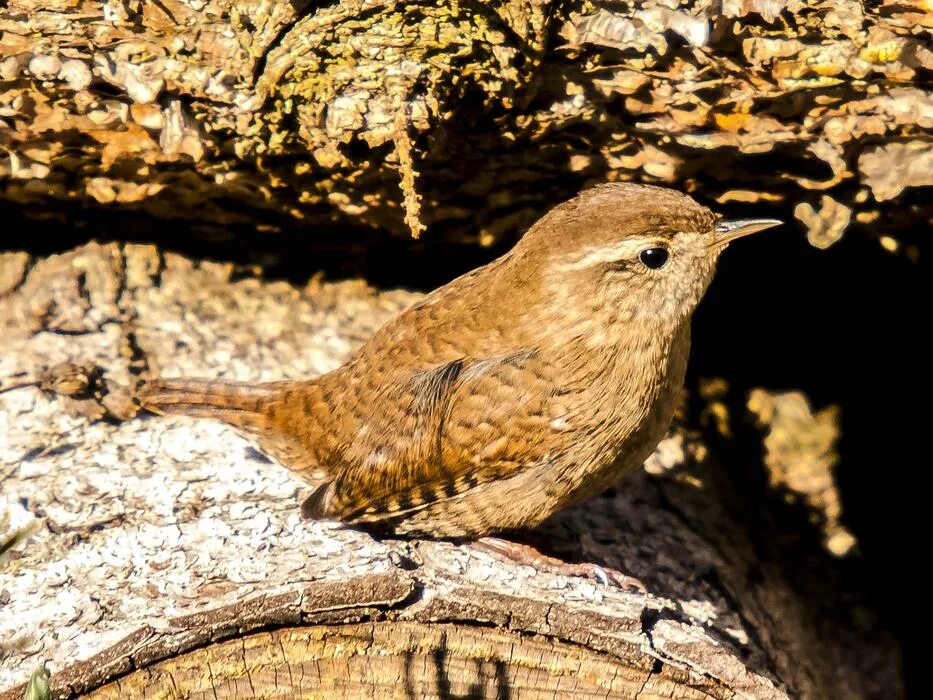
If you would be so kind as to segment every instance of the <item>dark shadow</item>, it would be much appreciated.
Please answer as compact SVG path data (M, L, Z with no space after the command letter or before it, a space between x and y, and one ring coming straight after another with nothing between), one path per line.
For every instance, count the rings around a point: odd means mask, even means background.
M405 659L405 679L406 697L416 700L425 696L425 692L418 692L417 688L429 686L428 693L432 697L437 697L443 700L484 700L492 697L498 700L508 700L511 696L506 662L501 659L473 659L471 662L476 680L471 683L465 693L454 693L451 682L450 654L448 649L446 633L442 633L440 642L430 655L429 665L427 659L412 652L407 653ZM426 668L431 665L430 678L414 678L416 659L420 659ZM457 675L467 675L460 670Z
M923 256L918 264L884 252L867 231L854 230L827 252L811 248L800 233L788 228L742 242L726 253L713 287L695 317L691 378L725 376L733 386L730 395L742 440L721 446L738 492L749 494L749 502L758 505L767 490L760 467L760 445L757 431L741 425L748 390L758 386L777 391L798 389L805 392L816 409L833 403L841 405L840 459L836 473L842 497L844 522L858 538L861 556L834 562L802 534L813 531L802 512L795 517L777 497L764 510L786 530L782 548L789 561L799 564L788 569L802 590L812 589L813 578L832 578L841 598L867 592L892 629L902 633L909 622L902 583L910 579L911 557L904 557L905 533L916 532L919 512L917 463L927 451L923 441L927 411L921 409L931 350L926 331L930 293L929 263Z

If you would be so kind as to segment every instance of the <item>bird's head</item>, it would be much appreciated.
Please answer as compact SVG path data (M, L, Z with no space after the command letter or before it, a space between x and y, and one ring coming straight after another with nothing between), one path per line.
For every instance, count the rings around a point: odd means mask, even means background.
M605 316L620 321L637 321L674 327L693 312L711 282L719 255L735 239L782 223L774 219L722 220L688 196L666 188L628 183L611 183L594 187L550 211L529 230L513 251L513 260L524 284L536 286L544 303L560 312L561 305L582 315Z

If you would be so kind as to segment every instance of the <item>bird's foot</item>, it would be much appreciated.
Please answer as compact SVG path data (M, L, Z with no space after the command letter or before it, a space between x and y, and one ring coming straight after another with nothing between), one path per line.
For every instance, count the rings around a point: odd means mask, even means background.
M475 541L474 546L482 551L520 564L529 566L539 571L546 571L559 575L581 577L591 580L603 585L647 593L643 584L637 579L626 575L619 571L592 563L570 563L542 553L531 546L494 537L485 537Z

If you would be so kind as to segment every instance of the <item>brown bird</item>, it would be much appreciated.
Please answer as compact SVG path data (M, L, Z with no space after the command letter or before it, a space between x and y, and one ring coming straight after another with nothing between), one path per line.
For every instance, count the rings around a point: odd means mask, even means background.
M472 538L498 531L536 526L557 511L600 492L648 457L668 429L684 377L689 352L691 316L712 278L718 256L734 239L782 223L771 219L723 221L685 195L658 187L622 183L600 185L549 211L506 255L441 287L383 326L345 366L317 378L259 384L193 379L160 379L143 386L139 402L150 411L219 419L239 429L263 451L316 488L301 506L306 518L335 520L398 534Z

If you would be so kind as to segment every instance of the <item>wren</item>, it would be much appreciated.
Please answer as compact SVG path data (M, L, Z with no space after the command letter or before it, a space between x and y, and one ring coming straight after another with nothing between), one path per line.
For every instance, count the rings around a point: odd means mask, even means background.
M266 454L294 472L314 488L301 507L303 515L396 534L441 537L477 537L500 531L534 527L560 509L580 502L612 485L622 474L641 466L668 429L684 379L689 351L691 317L711 281L719 254L735 239L782 223L771 219L724 221L686 195L664 188L625 183L599 185L550 210L504 256L437 289L384 325L343 367L316 378L256 384L198 379L155 379L142 387L139 403L151 412L213 418L231 424Z

